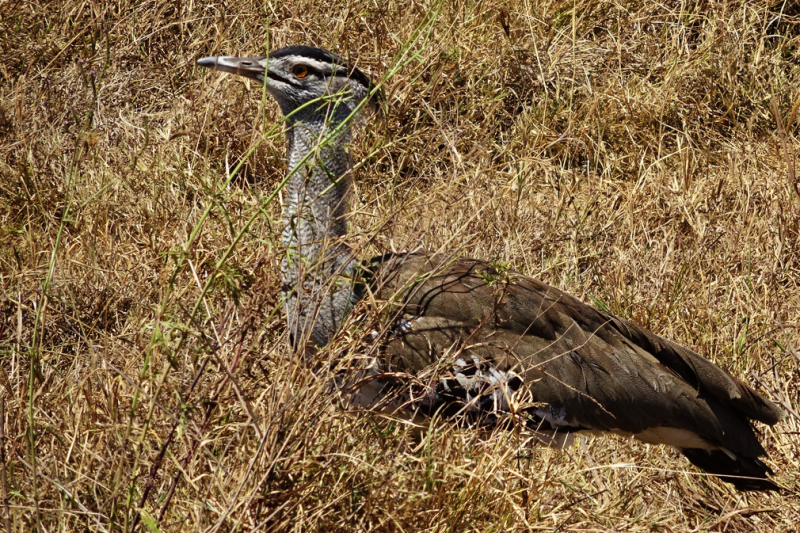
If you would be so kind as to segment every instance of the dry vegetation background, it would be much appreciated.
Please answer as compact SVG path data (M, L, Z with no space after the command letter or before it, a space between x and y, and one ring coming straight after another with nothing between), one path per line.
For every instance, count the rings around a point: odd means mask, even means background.
M798 429L800 422L800 192L794 169L800 106L800 9L797 2L716 0L451 0L438 5L425 0L100 2L91 0L1 1L0 10L0 391L3 398L9 524L14 531L528 531L795 531L800 522ZM254 85L195 67L196 58L217 54L256 54L296 42L334 49L379 79L402 50L414 58L385 83L385 119L364 135L354 203L353 240L364 256L421 246L501 261L692 347L757 387L790 411L788 421L762 432L783 494L742 494L701 474L671 450L611 438L589 440L563 452L522 446L509 434L476 435L441 424L417 440L392 421L343 412L287 351L278 303L279 206L269 198L286 169L277 109Z

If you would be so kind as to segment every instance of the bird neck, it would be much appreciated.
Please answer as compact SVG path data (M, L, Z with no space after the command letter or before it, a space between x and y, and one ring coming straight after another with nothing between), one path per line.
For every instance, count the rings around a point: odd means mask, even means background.
M346 235L347 200L350 187L350 178L347 172L350 166L350 159L347 150L347 139L344 134L330 137L324 125L297 123L287 129L289 177L285 186L285 199L283 207L284 220L287 225L283 244L288 248L301 247L304 255L318 255L327 240L335 239Z
M336 130L336 124L321 120L293 120L287 128L289 176L285 186L283 243L286 253L282 266L283 294L291 341L295 347L304 347L310 344L320 347L326 344L337 330L355 302L353 278L356 263L350 248L343 240L347 233L346 218L350 185L350 159L347 147L350 135L347 129Z

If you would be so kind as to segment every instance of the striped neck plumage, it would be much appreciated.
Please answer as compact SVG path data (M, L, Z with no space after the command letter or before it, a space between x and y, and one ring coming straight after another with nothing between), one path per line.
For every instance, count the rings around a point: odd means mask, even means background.
M287 125L289 175L284 190L283 216L284 222L283 244L286 250L282 266L282 275L284 302L292 343L297 347L313 345L320 347L327 344L355 303L353 276L356 262L351 250L343 240L347 233L346 219L351 178L349 174L351 163L347 147L351 133L341 120L348 118L347 109L331 113L320 113L318 108L290 116Z

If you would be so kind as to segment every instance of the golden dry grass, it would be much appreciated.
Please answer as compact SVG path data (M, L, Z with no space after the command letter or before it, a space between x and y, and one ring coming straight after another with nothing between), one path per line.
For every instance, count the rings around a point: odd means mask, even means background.
M795 531L800 522L798 418L800 376L800 189L793 170L800 118L800 34L798 2L542 0L447 1L440 5L425 1L263 2L5 1L0 3L0 358L0 391L5 401L5 461L11 526L14 531L126 531L135 528L168 531ZM703 475L670 450L612 438L591 440L562 452L525 445L503 432L479 436L440 424L418 440L389 420L343 412L304 368L288 356L278 304L279 206L267 200L285 171L277 108L243 80L211 74L194 66L196 58L216 54L254 54L296 42L334 49L379 79L403 50L415 57L385 83L386 117L363 136L352 221L353 240L363 255L419 247L499 260L696 349L790 409L787 421L762 430L782 494L737 494L727 485Z

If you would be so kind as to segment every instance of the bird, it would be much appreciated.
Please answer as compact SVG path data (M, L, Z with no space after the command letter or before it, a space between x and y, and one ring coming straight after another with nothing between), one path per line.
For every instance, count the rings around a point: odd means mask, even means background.
M309 46L292 45L258 57L213 56L197 60L199 66L250 78L263 85L281 109L287 141L288 171L284 183L281 277L281 293L290 346L304 357L322 350L341 329L357 304L383 302L391 311L390 326L370 336L380 348L368 368L349 381L353 404L380 409L402 409L416 417L438 417L464 421L470 427L519 427L539 435L543 442L581 434L612 433L675 448L696 466L743 491L779 491L753 421L773 425L785 418L784 410L740 380L692 350L653 333L635 323L590 306L560 290L495 262L425 252L389 253L361 261L347 243L347 216L353 169L349 148L354 132L368 122L364 117L382 106L381 90L364 72L335 53Z

